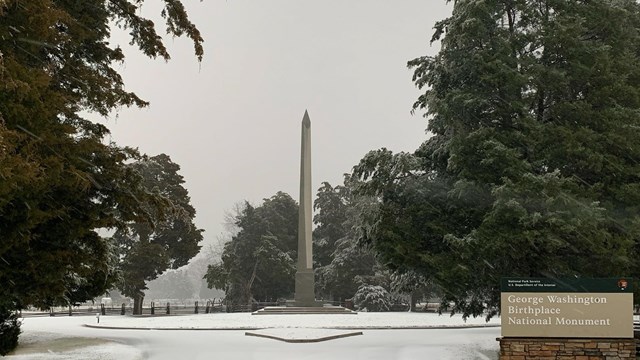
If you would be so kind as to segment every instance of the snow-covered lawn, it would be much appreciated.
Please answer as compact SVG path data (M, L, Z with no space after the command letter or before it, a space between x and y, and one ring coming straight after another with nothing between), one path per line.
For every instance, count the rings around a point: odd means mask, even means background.
M405 360L422 359L497 359L499 327L465 328L452 328L463 325L485 325L484 319L470 319L465 323L458 317L425 313L361 313L357 315L280 315L221 314L217 313L188 316L171 316L148 318L137 318L125 316L102 316L99 325L135 327L139 330L90 328L82 325L96 323L96 316L25 318L18 354L7 356L7 360L95 359L108 360L238 359L274 360L291 359ZM337 332L329 329L362 329L362 335L311 343L291 343L265 338L245 336L245 330L229 330L244 328L260 328L278 335L298 338L310 337ZM140 330L144 328L165 329L161 331ZM491 320L490 325L500 324L498 320ZM183 328L183 330L167 330L170 328Z
M20 337L18 349L11 355L7 356L9 359L16 360L84 360L88 359L103 360L133 360L144 359L142 352L138 349L129 345L118 342L100 338L84 337L66 334L63 328L56 332L50 332L33 330L28 327ZM69 325L67 321L65 326Z
M167 329L253 329L276 328L320 328L343 329L399 329L445 327L476 326L497 326L501 323L499 318L494 318L488 323L482 318L468 318L465 322L460 315L449 316L432 313L386 312L361 312L356 315L349 314L311 315L252 315L248 313L220 313L180 316L139 317L123 316L117 316L101 317L99 325L96 318L87 318L87 323L92 326L126 328Z

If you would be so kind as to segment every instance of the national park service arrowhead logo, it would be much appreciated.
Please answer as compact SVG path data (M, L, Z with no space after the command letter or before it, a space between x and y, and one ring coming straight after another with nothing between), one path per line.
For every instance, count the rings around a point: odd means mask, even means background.
M620 290L625 291L627 289L628 285L628 281L625 279L623 278L619 280L618 281L617 285Z

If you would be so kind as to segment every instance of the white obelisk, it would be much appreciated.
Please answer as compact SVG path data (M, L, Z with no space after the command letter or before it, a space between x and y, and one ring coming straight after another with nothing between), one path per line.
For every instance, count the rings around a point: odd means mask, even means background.
M312 250L312 208L311 185L311 140L310 129L311 125L308 113L305 109L305 113L302 122L301 145L300 184L298 239L298 255L297 270L295 280L295 306L315 306L314 281L314 276Z

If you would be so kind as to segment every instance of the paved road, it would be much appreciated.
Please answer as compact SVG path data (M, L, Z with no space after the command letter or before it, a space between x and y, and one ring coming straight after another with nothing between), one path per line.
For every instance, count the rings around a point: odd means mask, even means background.
M499 328L451 329L407 330L364 330L363 335L317 343L292 344L270 339L244 336L244 331L236 330L118 330L85 328L80 325L91 321L86 317L60 317L26 319L23 327L25 334L40 332L51 332L70 337L85 337L109 339L133 346L141 351L143 358L151 360L200 359L250 360L315 359L382 360L399 359L404 360L423 359L469 359L492 360L497 359Z

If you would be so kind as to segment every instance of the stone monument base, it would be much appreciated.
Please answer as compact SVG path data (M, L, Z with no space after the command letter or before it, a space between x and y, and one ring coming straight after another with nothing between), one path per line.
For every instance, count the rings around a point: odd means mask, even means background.
M314 272L313 268L308 270L297 270L295 277L295 291L294 302L292 305L300 307L313 307L322 306L322 303L316 302L315 298L314 283Z
M291 315L289 314L298 315L328 315L332 314L349 315L357 315L357 312L338 306L322 306L322 305L311 307L308 306L302 307L287 304L287 306L266 307L253 312L252 315Z
M549 360L553 359L574 360L619 359L636 359L636 340L632 338L512 338L504 338L496 338L500 343L500 360Z

